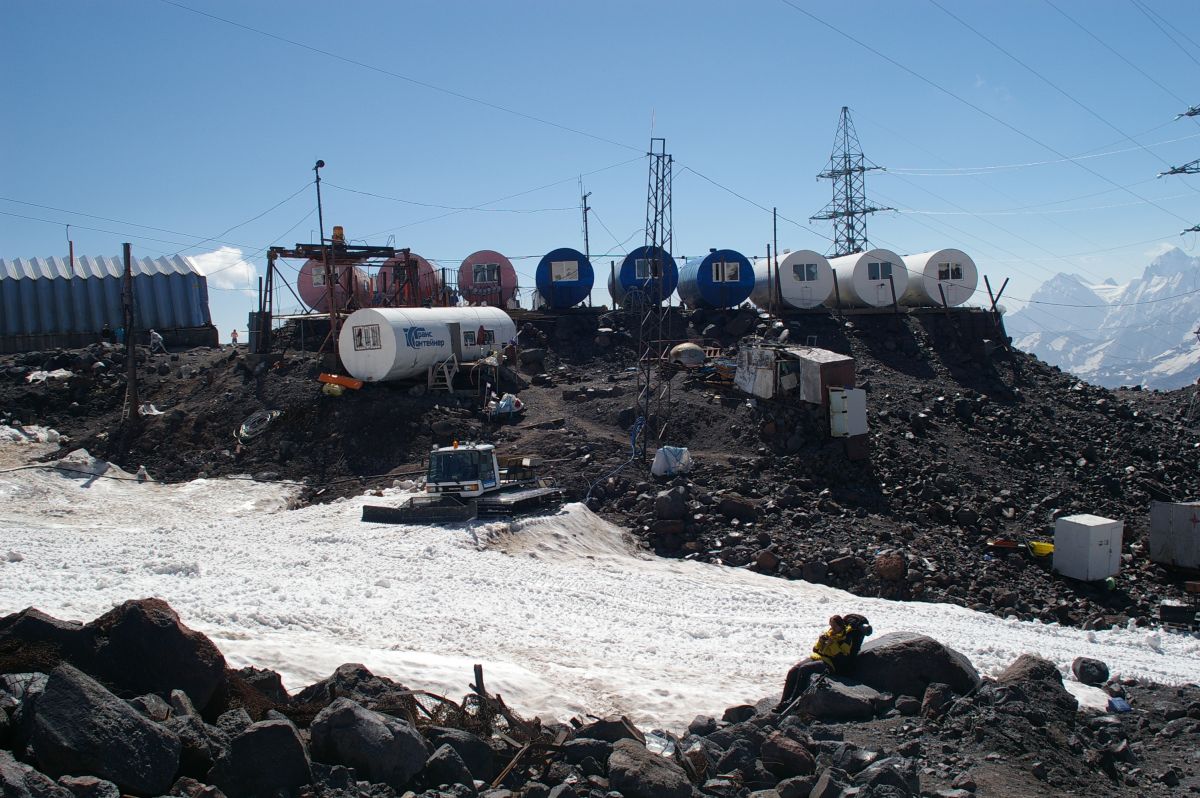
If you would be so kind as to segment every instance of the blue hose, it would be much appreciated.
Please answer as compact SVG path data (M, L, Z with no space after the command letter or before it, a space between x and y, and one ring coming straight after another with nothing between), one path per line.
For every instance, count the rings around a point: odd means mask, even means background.
M613 476L626 467L636 459L637 455L637 438L645 424L645 417L638 417L632 426L630 432L630 437L631 455L629 459L610 472L602 476L590 485L587 493L585 497L585 504L589 501L595 487L601 482Z

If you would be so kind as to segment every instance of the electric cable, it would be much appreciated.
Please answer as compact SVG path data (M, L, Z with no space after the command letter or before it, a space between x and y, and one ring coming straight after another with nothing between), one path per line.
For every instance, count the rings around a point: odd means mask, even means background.
M929 0L929 2L1020 66L1024 68L1067 99L1116 132L1148 154L1159 160L1163 164L1170 168L1171 164L1138 142L1131 136L1070 93L1062 88L1038 71L1024 62L998 43L945 7L937 0ZM1200 188L1189 185L1193 192L1200 192Z
M1068 158L1059 150L952 91L888 55L877 48L870 47L865 43L799 6L790 0L780 0L783 4L852 42L903 71L981 114L1014 133L1043 148L1060 158ZM1115 181L1079 161L1071 161L1077 166L1095 177L1114 186L1120 186ZM1153 207L1178 220L1188 224L1193 222L1151 201L1148 201ZM1131 190L1122 186L1123 190L1139 199L1145 199Z
M330 51L241 23L170 0L159 0L165 4L263 36L349 64L410 83L414 85L545 125L629 150L641 152L642 148L634 146L514 109L379 67Z

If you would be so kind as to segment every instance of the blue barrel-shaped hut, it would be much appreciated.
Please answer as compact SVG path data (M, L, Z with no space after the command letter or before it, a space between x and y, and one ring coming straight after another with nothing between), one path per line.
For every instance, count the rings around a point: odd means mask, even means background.
M666 300L673 294L678 284L678 268L672 256L661 247L643 246L635 249L626 256L617 270L609 278L609 292L616 304L624 304L631 293L639 293L645 301L659 296L659 285L661 281L661 299ZM656 271L660 276L656 278Z
M572 307L584 301L590 293L594 284L594 271L591 263L584 254L572 248L564 247L548 252L538 263L535 274L535 282L538 293L547 306L554 309L562 309Z
M688 259L680 269L678 290L681 301L690 308L731 308L740 305L750 297L755 285L755 277L753 267L748 258L739 252L728 249L712 249L705 257Z

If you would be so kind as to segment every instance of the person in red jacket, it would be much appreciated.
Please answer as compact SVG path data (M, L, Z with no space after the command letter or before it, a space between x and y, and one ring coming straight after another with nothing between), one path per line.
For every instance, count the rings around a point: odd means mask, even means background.
M845 616L835 615L829 619L829 627L817 640L808 659L798 663L789 670L785 682L782 700L775 708L775 712L781 712L804 693L814 677L830 673L846 674L852 671L854 660L858 654L864 639L874 631L866 617L858 614L849 614Z

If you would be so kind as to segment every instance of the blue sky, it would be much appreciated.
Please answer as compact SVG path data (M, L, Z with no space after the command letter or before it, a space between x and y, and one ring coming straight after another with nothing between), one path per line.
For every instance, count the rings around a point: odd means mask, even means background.
M7 67L0 89L9 118L0 129L0 258L65 255L67 222L78 254L117 254L128 239L139 256L203 255L210 281L214 319L224 339L255 301L241 291L265 270L264 246L316 239L312 163L325 159L325 225L342 224L351 239L408 247L451 268L476 249L496 249L513 257L525 287L541 254L561 246L582 247L578 175L592 194L591 248L599 270L643 239L649 137L664 136L674 160L674 253L684 256L726 247L763 255L772 233L769 207L778 206L780 247L828 249L829 223L806 221L830 202L831 186L814 178L828 162L841 105L849 105L866 157L889 170L868 175L868 199L897 209L868 220L870 242L904 253L954 246L969 252L995 287L1009 276L1008 296L1018 301L1060 270L1125 281L1168 245L1195 253L1197 236L1178 232L1200 221L1200 176L1153 179L1162 170L1200 157L1200 118L1173 118L1200 99L1200 5L1160 0L1017 0L1001 3L912 0L842 3L785 0L626 2L228 2L141 0L98 2L7 0L0 11Z

